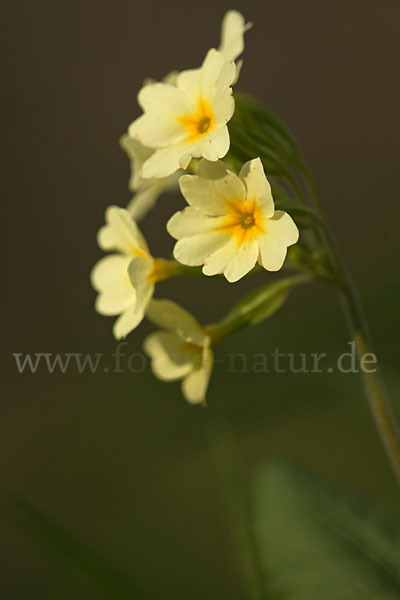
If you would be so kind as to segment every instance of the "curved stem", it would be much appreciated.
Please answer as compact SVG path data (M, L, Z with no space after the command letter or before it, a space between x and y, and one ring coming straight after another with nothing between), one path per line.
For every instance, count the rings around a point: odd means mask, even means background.
M342 294L343 304L351 334L354 339L357 355L360 362L363 356L367 354L373 354L368 331L368 327L360 303L358 293L347 267L342 259L337 247L335 239L328 225L323 216L314 186L312 185L314 204L320 215L318 223L322 230L322 235L326 243L334 268L336 267L339 280L336 282ZM378 371L366 371L361 363L361 370L365 391L373 418L384 447L397 477L400 483L400 431L389 399ZM309 180L313 185L311 176Z
M400 481L400 432L388 397L378 370L371 371L361 368L362 377L366 394L374 420L387 454L399 481ZM373 354L365 319L358 298L358 293L351 281L349 286L343 294L344 306L350 329L354 338L355 346L357 354L359 360L367 354Z
M400 483L400 431L389 399L387 395L378 368L374 371L366 371L361 363L361 372L365 390L374 421L389 459ZM356 350L359 362L365 354L373 354L372 348L369 338L368 328L359 299L358 291L355 286L351 276L339 253L333 235L325 222L326 238L340 273L343 278L342 294L343 304L351 334L354 339Z

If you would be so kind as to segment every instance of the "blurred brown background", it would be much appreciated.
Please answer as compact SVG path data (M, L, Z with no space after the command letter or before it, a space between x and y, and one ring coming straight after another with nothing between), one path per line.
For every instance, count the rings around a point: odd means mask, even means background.
M248 474L264 454L287 456L315 471L364 492L390 507L398 508L399 492L370 420L357 376L228 374L223 364L216 364L205 410L185 404L177 384L163 384L147 373L47 374L18 374L12 353L58 352L113 353L112 321L93 312L95 294L89 283L89 271L101 255L94 239L108 204L126 205L130 197L127 187L129 166L117 140L139 113L135 95L146 77L162 78L168 71L199 66L208 48L219 43L220 22L226 9L237 8L255 25L246 35L245 61L239 86L271 107L293 131L314 171L325 210L359 285L379 356L395 403L400 390L398 370L399 214L398 156L400 89L398 77L400 4L397 0L253 1L233 5L220 0L191 4L178 0L151 2L88 0L2 2L2 81L1 140L5 212L3 216L3 366L0 435L1 487L37 507L115 566L153 598L242 598L237 562L213 463L206 451L205 430L209 423L231 423ZM222 361L228 352L315 352L327 352L334 357L345 350L348 338L337 298L331 291L317 286L297 292L273 321L233 337L216 351ZM68 580L6 516L0 513L0 597L4 600L55 598L78 597ZM157 295L174 297L206 322L216 320L250 285L179 280L161 284ZM173 243L164 230L165 221L183 202L178 198L164 197L142 225L154 255L169 252ZM139 352L148 324L129 336L127 354Z

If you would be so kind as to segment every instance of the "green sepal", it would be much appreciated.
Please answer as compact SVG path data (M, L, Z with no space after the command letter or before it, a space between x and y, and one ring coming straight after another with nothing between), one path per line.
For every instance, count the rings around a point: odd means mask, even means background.
M268 318L274 314L285 302L290 292L295 286L310 280L312 276L303 274L289 277L277 281L271 282L259 288L246 296L235 305L220 324L221 329L227 334L247 326L255 325Z

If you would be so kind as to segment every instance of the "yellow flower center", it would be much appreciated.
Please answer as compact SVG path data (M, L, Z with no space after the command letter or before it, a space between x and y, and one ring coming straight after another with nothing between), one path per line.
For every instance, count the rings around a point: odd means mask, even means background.
M220 231L224 231L235 238L239 248L245 241L250 241L265 233L265 224L266 218L258 206L256 200L248 200L241 202L233 202L226 200L227 215L222 225L216 229Z
M207 102L204 98L200 97L195 112L179 117L178 120L184 127L188 133L187 140L194 141L204 136L214 128L215 122L211 105Z

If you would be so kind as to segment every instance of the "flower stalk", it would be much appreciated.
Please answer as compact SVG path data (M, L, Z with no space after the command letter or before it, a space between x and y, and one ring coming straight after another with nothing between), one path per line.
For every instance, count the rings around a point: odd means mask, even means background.
M385 449L391 463L400 483L400 433L391 404L385 390L381 375L379 369L372 372L361 369L365 392L368 399L371 412ZM343 301L345 312L347 316L350 330L354 338L357 355L359 359L364 355L372 353L372 350L366 325L354 286L346 290L343 295Z

